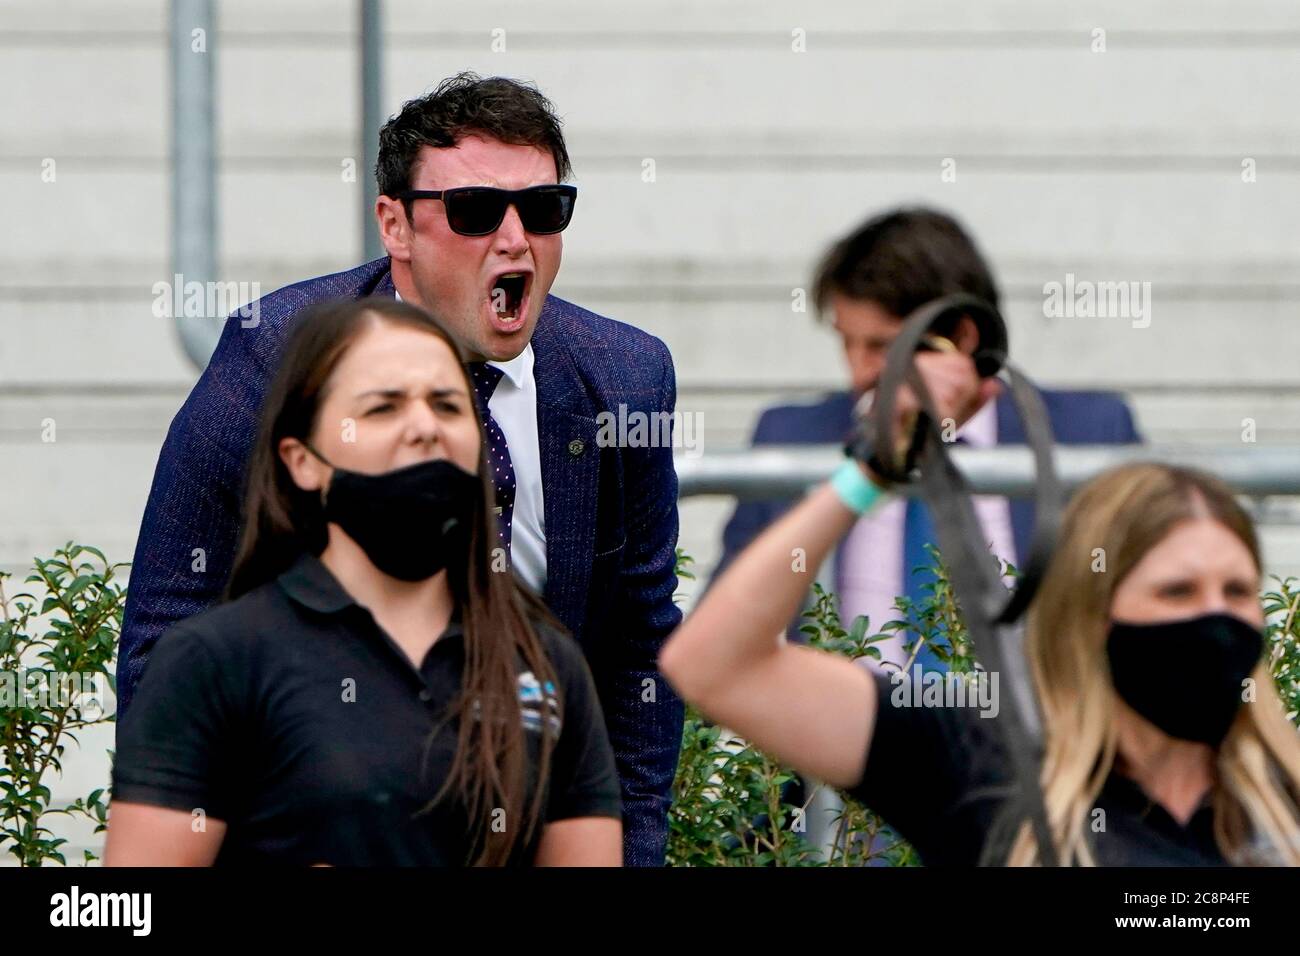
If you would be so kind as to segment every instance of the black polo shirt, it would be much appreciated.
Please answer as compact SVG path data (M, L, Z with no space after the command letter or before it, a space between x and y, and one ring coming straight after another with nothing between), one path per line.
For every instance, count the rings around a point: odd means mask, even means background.
M446 779L454 756L458 721L452 719L431 739L433 728L460 688L465 660L464 635L456 617L416 668L366 609L353 600L319 559L306 554L277 580L170 627L153 650L132 706L118 727L113 799L203 813L228 825L217 864L462 865L470 852L468 816L459 799L442 800L431 813L420 813ZM539 622L536 626L559 680L562 714L552 687L542 688L522 665L519 688L530 758L530 782L534 779L542 720L561 721L543 813L546 821L589 816L621 817L620 786L604 721L587 663L572 638ZM535 854L540 828L532 841L517 850L513 863L528 864ZM496 818L505 827L523 823Z
M1002 744L999 716L983 717L975 706L901 706L893 701L897 686L888 676L876 673L878 712L863 779L847 792L878 814L912 844L926 865L977 865L986 838L995 826L1025 818L1009 759ZM1130 779L1112 770L1085 822L1096 863L1107 866L1226 866L1213 836L1213 811L1207 795L1184 827ZM897 694L901 700L914 700L908 684L909 692Z

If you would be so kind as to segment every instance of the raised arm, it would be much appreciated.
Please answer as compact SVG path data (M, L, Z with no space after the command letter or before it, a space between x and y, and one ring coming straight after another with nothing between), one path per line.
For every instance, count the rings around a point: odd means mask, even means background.
M686 700L692 701L708 718L741 734L763 751L805 773L836 786L851 786L861 775L875 711L875 688L869 672L844 658L786 641L784 629L801 602L813 575L834 545L857 518L828 484L823 484L762 534L730 566L664 648L659 667Z
M783 631L820 564L857 517L829 484L821 485L745 550L702 600L660 653L660 668L682 695L715 721L737 732L761 749L798 770L838 787L854 786L862 776L876 712L876 689L869 672L845 659L786 641ZM916 360L939 414L963 422L999 390L996 381L979 381L969 357L958 353L923 353ZM916 409L915 399L906 389L900 393L896 411L900 421Z

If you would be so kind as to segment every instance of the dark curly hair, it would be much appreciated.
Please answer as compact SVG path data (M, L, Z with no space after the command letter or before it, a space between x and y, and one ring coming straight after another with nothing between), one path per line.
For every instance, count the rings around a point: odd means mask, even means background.
M423 146L450 148L468 134L484 135L512 145L534 146L548 150L554 158L558 179L561 183L573 174L558 115L550 102L535 86L502 77L483 78L473 72L463 72L441 81L431 93L409 101L381 128L375 173L379 194L392 197L410 187L411 173Z

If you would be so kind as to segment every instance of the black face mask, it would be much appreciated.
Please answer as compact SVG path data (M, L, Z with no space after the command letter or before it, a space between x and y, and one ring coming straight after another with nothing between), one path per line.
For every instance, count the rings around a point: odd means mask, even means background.
M1230 614L1216 613L1195 618L1156 624L1113 623L1107 643L1112 680L1118 695L1138 713L1172 737L1218 746L1226 735L1242 703L1243 682L1258 664L1263 647L1263 635L1257 628Z
M311 453L334 469L324 500L324 515L356 541L377 568L395 578L410 582L425 580L454 563L464 563L468 557L471 523L481 488L480 478L445 459L432 460L374 475L355 472L335 467L308 444Z

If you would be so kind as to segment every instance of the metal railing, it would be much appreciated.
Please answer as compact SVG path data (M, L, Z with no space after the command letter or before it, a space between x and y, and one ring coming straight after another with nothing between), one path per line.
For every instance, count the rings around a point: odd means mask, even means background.
M1300 495L1300 447L1244 444L1233 446L1137 445L1058 445L1054 451L1058 472L1064 485L1071 490L1105 469L1130 461L1158 461L1201 469L1217 476L1242 495ZM795 497L828 478L843 456L842 447L834 445L766 445L744 450L721 450L696 457L676 456L680 498L705 495L731 495L738 498ZM1033 492L1033 460L1028 447L1001 446L992 448L955 447L950 452L976 493L1024 496ZM902 493L915 493L913 488L901 488Z
M174 0L171 8L170 43L172 138L172 271L187 281L208 282L217 279L217 216L215 59L217 55L216 21L212 0ZM225 317L193 318L178 313L172 319L186 355L197 368L204 369L219 339Z
M219 268L217 243L218 227L216 60L219 44L213 0L173 0L171 5L170 36L172 144L172 239L171 258L173 274L198 283L216 281ZM374 177L379 130L385 118L382 106L383 24L381 0L358 0L359 87L361 127L358 133L361 237L366 262L385 254L373 218L377 187ZM172 319L186 356L197 369L205 368L220 338L226 316L189 317L178 314Z
M385 254L377 229L373 212L377 196L377 185L375 171L378 154L379 131L386 119L382 106L383 98L382 78L384 55L382 36L383 19L380 0L361 0L359 14L361 121L360 137L363 168L357 172L363 186L361 198L360 227L363 239L364 261L371 261Z

